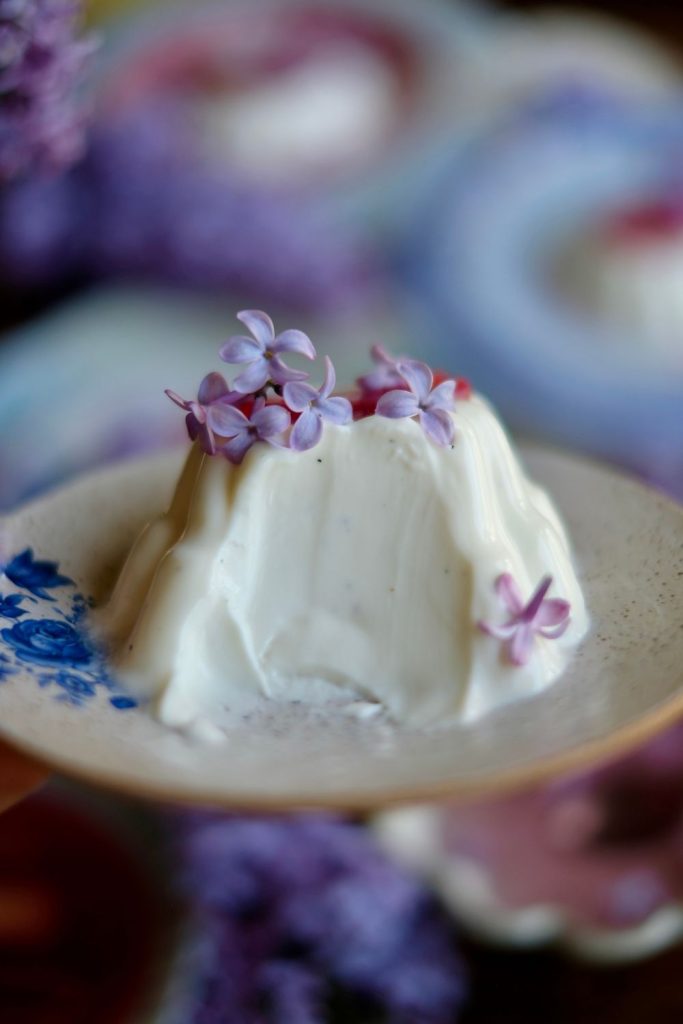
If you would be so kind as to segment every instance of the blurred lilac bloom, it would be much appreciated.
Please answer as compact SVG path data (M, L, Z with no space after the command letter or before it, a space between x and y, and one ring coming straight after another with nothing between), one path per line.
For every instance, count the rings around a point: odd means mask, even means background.
M307 373L288 368L281 359L281 353L295 353L314 360L316 353L315 348L307 335L297 329L289 329L276 336L272 320L265 312L248 309L237 314L237 318L247 327L253 337L233 336L220 349L220 356L223 361L233 364L248 364L248 368L235 379L235 388L244 394L251 394L259 391L270 381L278 385L307 379Z
M168 388L165 393L174 403L187 412L186 424L190 440L198 438L202 449L206 454L213 455L216 451L213 420L213 411L222 404L229 405L242 399L243 395L239 392L231 390L229 384L221 374L213 372L207 375L200 384L197 401L186 400Z
M531 657L535 635L550 639L559 638L566 630L570 621L570 603L562 599L550 599L545 597L552 584L552 576L547 576L542 579L529 601L525 604L519 588L512 576L506 573L499 576L495 586L496 592L506 606L511 617L503 624L498 626L480 621L477 625L481 631L504 642L507 655L511 663L516 666L525 665Z
M230 439L220 447L220 452L231 462L236 465L241 463L247 451L258 441L264 441L276 445L284 443L280 436L289 427L291 420L288 410L279 405L266 405L264 397L255 401L250 419L240 410L229 405L213 405L209 411L209 424L216 434Z
M393 388L401 388L405 386L405 381L399 370L398 366L403 357L394 357L381 345L377 344L371 347L371 356L376 368L368 374L357 378L357 384L365 391L382 391Z
M451 380L445 381L432 390L433 376L431 369L425 363L415 360L399 360L396 365L401 376L408 386L409 390L392 390L381 396L377 403L376 413L381 416L398 419L417 416L424 431L437 445L446 446L453 442L455 431L454 423L448 412L454 408L455 382Z
M467 988L452 929L425 887L386 858L363 827L324 815L293 815L286 818L232 817L190 811L178 820L184 885L199 924L188 997L175 1002L168 1024L322 1024L337 1018L332 1009L339 993L348 1007L348 1020L370 1020L393 1024L455 1024Z
M80 157L83 153L85 112L77 98L77 91L86 63L94 48L93 40L76 40L75 29L79 4L68 0L0 0L0 181L6 182L32 168L54 171L66 167Z
M336 382L336 375L330 358L325 356L326 369L324 382L318 391L310 384L296 381L285 384L283 391L284 400L289 408L300 415L293 427L290 439L290 447L297 451L305 451L317 445L322 435L324 421L339 425L347 424L352 418L352 406L348 400L340 396L330 397Z
M167 95L113 116L102 112L91 128L87 154L71 171L57 177L35 174L17 179L0 193L0 276L11 284L32 287L97 278L160 280L204 292L219 291L264 297L284 308L338 310L367 300L378 278L378 256L360 229L341 222L334 210L314 202L305 194L285 197L238 179L230 168L209 159L188 100Z

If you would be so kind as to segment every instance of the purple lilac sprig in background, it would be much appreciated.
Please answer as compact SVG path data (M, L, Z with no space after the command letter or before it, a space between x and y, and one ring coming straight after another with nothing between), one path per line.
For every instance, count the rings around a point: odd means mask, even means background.
M94 40L77 38L79 4L70 0L0 0L0 185L30 170L60 170L75 162L82 154L84 147L85 108L78 96L78 89L89 57L94 49Z
M209 373L202 382L196 400L186 399L168 389L167 396L185 412L189 439L198 441L205 454L220 454L238 466L250 448L258 441L304 453L319 444L326 424L344 426L360 416L373 415L416 420L433 443L443 447L452 444L456 430L451 414L455 407L456 381L443 378L435 387L433 371L424 363L408 359L394 359L379 345L370 351L378 371L358 380L360 391L354 404L345 396L334 394L336 375L331 359L325 357L324 380L317 390L310 382L308 373L290 366L288 358L294 354L314 361L318 354L308 335L295 328L276 333L271 317L261 310L245 310L236 315L251 334L231 336L219 349L222 361L244 367L231 385L220 373ZM379 393L376 384L380 378L392 387Z
M85 157L66 173L55 177L35 173L17 180L0 195L0 278L17 287L44 287L57 282L112 278L160 281L200 291L263 296L285 308L337 311L367 300L379 275L378 257L358 232L302 195L281 195L236 179L229 169L200 158L201 142L180 105L168 100L106 118L101 111L90 126Z
M453 930L424 887L390 862L378 849L362 827L323 815L300 815L287 818L245 818L189 812L173 822L183 869L182 888L193 912L201 955L196 957L182 999L176 994L172 1011L163 1018L171 1024L324 1024L334 1021L381 1022L388 1024L455 1024L467 988Z

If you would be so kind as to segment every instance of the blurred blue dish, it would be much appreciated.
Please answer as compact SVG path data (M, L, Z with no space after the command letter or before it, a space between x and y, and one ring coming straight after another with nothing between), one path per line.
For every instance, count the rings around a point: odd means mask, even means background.
M80 471L180 441L183 433L163 392L166 382L182 391L194 389L208 358L213 355L232 313L215 304L170 293L125 289L90 292L9 335L0 347L0 509L7 509Z
M683 330L679 350L667 357L571 301L552 279L556 262L573 238L619 210L683 191L683 105L637 106L576 86L545 95L477 140L441 177L421 214L412 249L403 267L417 293L423 335L431 339L433 357L454 371L471 377L475 386L490 395L513 425L635 467L675 492L683 493Z
M169 4L134 19L124 19L111 27L96 84L99 115L106 120L163 100L173 102L194 137L200 158L222 169L228 180L316 202L341 203L346 210L366 215L371 210L384 210L416 175L421 176L437 152L442 153L479 104L471 86L492 34L492 20L469 4L438 0L326 0L238 0L229 5L209 1L195 5Z

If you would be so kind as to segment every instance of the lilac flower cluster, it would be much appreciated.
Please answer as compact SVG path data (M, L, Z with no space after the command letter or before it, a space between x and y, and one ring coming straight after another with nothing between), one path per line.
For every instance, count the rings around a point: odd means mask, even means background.
M465 982L452 931L424 887L384 858L362 827L323 815L304 815L285 818L231 817L192 812L174 821L182 868L182 892L194 911L199 947L187 1006L175 995L174 1006L183 1024L317 1024L336 1019L385 1021L394 1024L454 1024L465 994Z
M74 33L79 5L69 0L0 0L0 182L7 182L35 166L55 171L71 164L81 156L84 145L84 110L74 97L86 63L93 49L92 40L77 40Z
M88 148L83 160L68 172L56 177L34 174L16 181L0 195L0 275L14 286L33 287L94 278L159 280L191 289L263 296L285 308L335 310L362 303L371 294L380 269L376 253L355 228L341 223L333 210L312 202L306 194L283 195L238 179L228 167L214 165L202 155L201 141L181 105L168 98L108 117L101 115L90 127Z
M222 361L244 367L231 385L220 373L209 373L202 382L196 400L186 400L172 390L165 391L169 398L186 412L186 424L191 441L197 440L205 454L221 454L234 464L239 464L252 445L260 441L301 452L311 449L320 442L326 422L339 426L349 424L356 410L366 413L368 400L373 402L372 413L390 418L416 418L430 439L442 447L453 443L455 430L450 411L454 408L455 380L443 380L435 387L432 370L424 363L409 359L394 359L379 345L370 350L378 369L358 382L361 392L355 407L347 398L333 394L337 378L331 360L325 356L325 377L318 390L309 383L307 372L291 368L283 357L293 353L314 361L317 353L309 337L300 330L288 329L276 335L272 319L263 311L247 310L236 315L252 336L234 335L219 349Z
M233 336L220 348L220 357L226 362L246 367L235 379L233 389L219 373L208 374L200 386L197 401L185 400L174 392L166 390L168 397L187 412L186 422L190 439L198 439L204 453L221 454L234 464L240 464L248 450L259 441L301 452L311 449L320 441L325 421L338 425L348 424L353 416L351 403L341 396L329 397L336 381L332 362L327 356L324 384L317 390L307 382L309 375L284 363L283 354L298 354L310 360L316 359L316 351L310 339L302 331L290 329L276 335L272 319L263 311L247 310L239 313L238 318L250 332L251 336ZM298 415L292 428L292 413ZM284 436L291 426L289 437Z

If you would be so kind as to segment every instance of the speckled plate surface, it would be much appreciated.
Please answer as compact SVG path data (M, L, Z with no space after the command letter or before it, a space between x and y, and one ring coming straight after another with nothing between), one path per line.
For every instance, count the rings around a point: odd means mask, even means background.
M269 705L269 711L237 725L223 744L205 744L162 726L125 694L94 647L87 628L87 604L105 601L123 558L141 526L167 504L184 452L125 464L88 477L0 521L0 615L0 732L12 742L65 772L102 784L159 798L262 808L305 806L365 808L448 795L462 797L500 789L617 752L643 740L683 712L683 510L633 482L590 462L540 448L522 448L529 471L554 496L570 531L593 624L591 632L561 680L543 694L502 709L469 726L414 731L338 714L313 714L298 706Z

